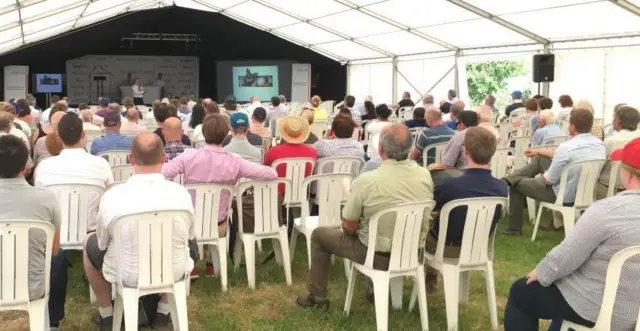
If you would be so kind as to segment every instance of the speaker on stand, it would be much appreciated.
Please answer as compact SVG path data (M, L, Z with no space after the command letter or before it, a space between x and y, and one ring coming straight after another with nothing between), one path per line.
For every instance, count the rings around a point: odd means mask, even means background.
M537 54L533 56L533 82L538 83L538 94L540 94L540 83L554 82L555 54Z

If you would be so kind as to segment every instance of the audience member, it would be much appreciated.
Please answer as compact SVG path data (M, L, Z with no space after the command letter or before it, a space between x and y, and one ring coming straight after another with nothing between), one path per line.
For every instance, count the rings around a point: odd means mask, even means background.
M557 114L556 119L559 123L568 120L570 113L573 109L573 102L572 98L568 95L561 95L558 100L558 102L560 105L561 109Z
M11 130L13 127L13 122L14 118L10 113L6 112L0 112L0 136L9 135Z
M402 96L402 100L400 100L395 108L410 107L414 107L415 105L413 101L411 99L410 93L406 91L404 91Z
M538 100L538 104L539 112L543 112L541 111L547 110L551 110L553 106L553 101L549 98L543 97ZM539 113L533 117L531 121L531 125L532 135L537 131L539 127L540 127L538 123L540 117Z
M517 109L523 108L526 106L525 105L522 101L522 92L518 90L516 90L511 93L512 103L507 107L505 111L505 115L508 117L510 116L511 112Z
M377 116L375 110L375 106L373 102L371 101L365 101L364 104L365 113L361 116L361 120L363 121L367 120L367 121L376 119Z
M559 187L561 175L564 168L574 162L589 160L606 159L606 150L603 143L589 134L593 123L593 114L586 109L577 109L571 112L569 134L572 138L555 149L551 148L543 149L530 149L525 151L525 155L533 159L527 166L516 170L504 179L510 187L510 201L509 205L510 211L509 224L505 234L512 235L520 235L522 230L523 210L526 196L536 200L551 203L555 202ZM579 172L569 172L564 197L564 203L573 204L575 198L579 176ZM540 230L561 230L562 224L558 219L554 219L553 227L541 224ZM539 174L544 174L539 178L533 178Z
M234 153L240 156L245 160L256 163L261 164L262 160L262 151L260 147L262 146L262 138L249 132L249 122L247 114L237 112L231 115L230 123L233 134L226 137L222 144L224 147L223 152ZM252 136L257 138L259 144L251 143L248 139L249 134Z
M83 131L93 131L97 132L98 131L102 131L102 128L98 126L93 123L93 113L88 109L86 109L81 111L81 118L83 122Z
M41 221L53 224L55 228L52 247L46 247L47 239L43 232L35 230L30 231L28 252L24 253L27 258L28 268L28 288L29 300L41 299L45 294L45 255L46 249L51 249L52 261L51 259L48 299L48 313L49 321L45 321L52 331L58 331L60 322L64 319L67 282L67 270L68 266L64 252L60 247L61 212L54 192L47 190L30 186L25 179L29 154L28 150L20 138L9 135L2 135L0 141L0 220L12 220L18 224L22 221Z
M447 126L448 127L453 130L457 130L457 114L463 111L464 111L465 105L464 101L459 100L451 104L449 108L449 112L447 115L449 116L449 120L443 118Z
M273 169L247 161L240 156L223 150L222 143L230 129L229 121L223 114L212 114L205 117L203 124L203 132L207 146L201 149L189 149L162 167L162 173L167 180L172 180L179 174L183 174L185 184L216 183L234 185L240 177L255 180L272 180L276 178L276 173ZM218 217L218 225L219 236L224 237L226 233L227 210L226 206L229 200L229 192L222 192L220 199L220 209ZM209 254L209 260L206 267L206 274L213 277L215 273L212 261L212 254ZM236 112L235 116L242 115Z
M91 155L97 155L109 151L115 150L122 151L128 151L131 149L132 137L126 136L120 134L121 124L121 117L120 113L113 111L109 111L104 117L105 136L101 137L95 137L91 145Z
M448 91L447 95L447 99L443 102L441 102L440 109L443 114L449 114L451 106L457 101L457 91L452 89ZM464 106L461 108L464 109Z
M640 114L635 108L628 106L622 106L614 111L614 118L612 124L614 130L614 134L604 140L607 156L610 156L613 151L623 148L628 143L633 140L640 137L640 130L638 130L638 124L640 121ZM596 195L597 199L604 199L608 191L612 162L608 160L601 172L596 189ZM618 179L616 182L616 191L620 191L624 188L623 183Z
M184 145L181 139L183 132L181 127L181 123L179 119L174 117L170 117L163 124L162 133L166 140L166 143L164 147L165 154L167 155L167 161L171 161L176 157L181 154L187 149L193 148L189 145Z
M412 141L412 137L408 128L399 122L383 128L380 134L380 145L378 153L384 161L378 169L361 175L354 181L345 206L342 211L342 228L320 227L314 230L311 237L311 257L308 286L309 295L298 297L296 301L297 305L305 308L320 307L329 308L328 285L332 256L339 256L357 263L364 263L368 251L369 235L369 219L378 211L406 202L433 200L433 184L429 171L407 160ZM376 243L374 259L374 268L385 271L388 267L394 228L395 214L386 214L379 220L376 236ZM420 236L422 244L429 228L429 213L424 213ZM368 294L368 301L373 301L373 295Z
M429 166L434 181L436 185L443 179L461 176L461 170L467 169L466 159L464 156L463 148L467 129L478 125L478 114L473 111L462 111L457 114L457 124L458 130L451 138L445 147L442 156L441 164L434 163Z
M442 120L442 113L438 107L432 106L426 110L426 114L425 116L428 127L418 136L416 143L410 155L410 159L416 160L422 164L423 153L424 149L434 144L448 141L455 133L455 131L448 127ZM428 156L427 165L431 164L435 162L435 151L431 151Z
M249 101L250 105L245 110L248 116L250 116L252 115L254 110L259 107L263 107L258 96L252 96Z
M193 109L193 107L197 104L195 95L193 93L189 93L188 98L187 96L188 101L187 105L192 111Z
M484 100L484 105L489 106L491 109L493 114L498 114L499 112L498 108L495 105L496 99L494 95L488 94Z
M205 110L202 104L196 104L191 108L192 110L190 114L189 113L189 118L183 122L182 126L184 131L193 130L199 125L202 124L203 120L205 116Z
M63 144L63 149L58 156L48 158L42 161L38 166L35 173L35 187L42 187L61 184L88 184L98 186L106 190L114 181L111 169L108 162L103 158L91 155L85 151L83 142L85 133L82 128L82 121L75 113L68 113L59 120L57 135ZM95 190L90 193L88 210L89 218L87 226L88 230L96 230L96 217L102 192Z
M28 102L25 98L19 98L15 100L16 107L15 122L19 124L24 133L31 139L36 134L37 136L37 129L35 117L31 115L31 108Z
M277 126L274 122L281 118L286 117L284 116L290 115L280 108L280 101L279 97L275 96L271 98L272 107L267 114L266 119L264 123L265 127L271 129L272 135L276 136L276 130L275 132Z
M36 98L31 94L28 94L26 98L29 104L31 109L31 113L34 117L36 121L36 123L40 123L42 112L40 108L38 107Z
M428 93L425 93L421 101L422 101L422 103L421 107L425 109L425 110L431 108L429 107L435 106L434 101L434 99L432 95Z
M538 102L535 98L530 98L525 101L525 112L518 112L511 115L512 119L515 115L515 119L513 121L513 127L516 128L522 127L523 128L530 128L533 118L538 115Z
M237 110L237 101L234 95L228 95L224 100L223 107L225 111L225 112L230 118Z
M574 108L577 109L586 109L590 111L595 118L595 109L591 103L588 100L584 99L580 100L577 104L576 103ZM601 140L605 139L604 138L604 132L602 126L594 123L594 124L591 130L591 134L595 137Z
M424 128L428 127L427 123L425 119L425 108L419 107L413 109L413 119L404 122L405 125L409 128Z
M333 139L323 139L314 144L319 159L330 157L356 157L364 159L364 152L363 145L355 139L353 139L353 132L356 126L351 117L339 113L333 120L331 124L331 128L335 138Z
M191 113L191 109L188 106L188 102L187 98L183 98L185 97L179 99L178 112L180 115L181 116L185 116Z
M478 126L487 130L493 134L496 138L499 144L500 140L500 134L498 130L494 127L493 122L493 112L490 107L486 105L482 105L477 108L476 112L478 115Z
M343 106L347 108L351 112L352 118L355 122L361 122L361 114L355 109L354 108L355 102L356 100L354 96L348 95L347 95L344 100L344 104Z
M470 127L464 137L463 153L467 163L467 167L459 177L443 180L435 187L434 196L437 205L434 210L438 211L449 202L460 199L488 197L508 197L508 188L505 183L493 177L490 167L490 163L497 146L497 140L493 134L479 127ZM459 258L466 218L466 212L464 208L454 208L449 215L447 231L445 238L444 253L444 258ZM438 241L439 229L439 219L435 217L430 231L427 235L425 248L428 253L435 255ZM437 283L437 277L436 270L430 267L426 267L427 285L433 293ZM492 221L491 232L493 232L502 214L502 208L498 207ZM489 107L485 106L491 112Z
M392 113L391 108L390 110L386 104L381 104L376 107L376 111L377 119L370 121L367 125L366 129L369 137L371 137L381 132L383 128L391 124L389 120ZM377 155L377 150L371 149L367 149L367 154L369 158L373 157Z
M54 105L60 101L60 97L56 95L54 95L50 97L50 107L42 112L41 116L40 117L40 121L41 127L43 127L50 122L50 113Z
M314 95L310 100L314 114L314 118L318 120L327 120L328 118L328 114L326 110L321 106L321 99L318 95Z
M66 111L66 109L62 103L57 103L52 106L48 113L48 117L47 122L48 123L43 126L41 126L38 135L38 139L54 132L54 128L52 127L51 122L52 118L55 113L60 112L64 114Z
M282 95L279 95L280 104L280 108L286 113L289 114L291 110L287 105L286 107L286 103L287 101L286 96Z
M123 132L145 132L147 129L139 124L139 112L137 108L131 108L127 110L127 114L125 115L125 119L124 123L122 123L120 131Z
M527 276L513 283L505 310L504 319L505 331L532 331L539 329L539 319L567 320L590 328L594 326L602 307L606 280L610 280L607 269L613 255L622 249L627 248L640 242L640 229L637 225L640 220L637 210L640 202L640 138L627 143L623 150L618 150L611 154L611 159L622 162L620 178L627 191L605 200L596 202L587 209L564 240L549 252ZM611 318L611 324L604 327L611 330L632 330L636 324L638 316L640 285L635 278L640 268L638 259L632 258L624 263L621 273L615 280L619 280L614 289L616 295Z
M98 101L99 108L95 113L95 115L99 117L104 118L106 114L109 110L109 98L105 97L101 97Z
M121 278L123 286L135 287L138 282L137 237L135 227L123 223L119 224L123 232L121 240L121 256L115 256L116 249L114 239L114 223L121 217L140 213L166 211L186 211L192 216L187 219L175 219L173 224L173 275L163 275L177 280L182 279L187 271L194 265L189 256L189 245L182 239L187 237L191 240L195 240L193 217L194 211L190 195L184 187L171 181L167 181L160 173L166 158L161 140L157 135L145 132L139 134L134 138L129 159L135 174L125 182L108 190L101 200L96 232L89 235L86 239L83 256L84 270L90 285L94 292L99 309L101 331L111 330L113 326L113 309L110 291L111 285ZM169 314L171 309L165 293L158 304L153 328L165 328L171 324Z
M66 113L59 111L56 112L52 111L50 113L51 117L49 122L46 126L49 133L37 139L34 148L34 155L33 159L36 165L40 164L40 162L52 155L47 147L47 137L53 136L54 137L58 136L54 133L57 131L59 122ZM54 141L58 141L57 137Z
M161 103L154 107L153 111L154 117L157 123L158 127L154 132L157 136L158 135L164 145L166 145L166 141L162 131L163 124L167 119L171 117L169 106L163 103ZM187 136L183 134L181 140L184 145L191 145L191 140ZM201 125L198 125L194 130L194 141L199 141L195 138L196 136L196 132L199 127L201 132Z
M271 130L264 126L267 115L266 110L262 107L258 107L253 111L253 115L251 115L250 132L255 134L263 138L268 138L272 137Z
M548 138L565 135L560 126L555 123L555 119L554 114L549 108L545 110L541 111L539 115L538 126L539 129L535 131L532 141L531 146L533 147L537 146L550 144L551 142Z
M287 158L311 158L315 160L318 158L315 148L304 144L310 133L310 129L307 121L301 117L293 116L288 116L281 119L278 124L279 135L284 140L283 144L270 148L267 152L264 159L263 164L270 167L276 160ZM282 164L276 168L279 177L286 178L286 165ZM305 176L309 176L312 172L313 166L308 163L305 169ZM285 192L284 185L279 185L279 191L282 196Z
M314 114L312 110L310 109L303 109L300 115L302 118L306 119L310 127L313 123L314 121ZM309 136L305 142L303 143L308 145L312 145L319 141L322 137L318 137L312 132L310 132ZM326 127L326 122L325 125Z
M16 107L15 103L0 102L0 112L6 112L10 114L13 119L12 121L12 125L10 132L10 134L19 138L24 142L30 152L31 150L31 145L30 136L25 133L25 131L20 128L16 127ZM22 123L27 125L24 122Z

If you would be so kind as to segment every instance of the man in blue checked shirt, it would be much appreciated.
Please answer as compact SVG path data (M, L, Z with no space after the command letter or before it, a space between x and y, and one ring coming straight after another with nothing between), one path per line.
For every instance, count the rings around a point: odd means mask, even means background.
M108 111L104 117L104 121L103 123L105 127L106 133L103 137L97 138L93 140L90 151L92 155L97 155L104 152L115 150L120 150L129 151L131 148L133 138L128 136L124 136L120 134L121 120L121 115L114 111Z

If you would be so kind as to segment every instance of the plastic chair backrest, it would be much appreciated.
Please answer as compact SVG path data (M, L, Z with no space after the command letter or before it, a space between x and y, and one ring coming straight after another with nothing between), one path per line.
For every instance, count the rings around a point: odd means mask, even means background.
M436 261L443 261L445 241L451 211L457 208L467 207L466 215L459 260L457 265L480 265L485 263L489 260L488 251L488 245L492 227L492 224L498 205L503 211L509 199L498 197L483 197L481 198L474 198L454 200L447 203L443 206L440 212L438 242L434 257Z
M328 132L328 121L326 120L315 120L311 125L310 129L313 134L315 134L320 140L324 135L327 130Z
M560 126L562 131L568 134L569 130L570 123L568 119L567 120L561 121Z
M313 169L316 163L316 160L311 158L286 158L277 160L272 163L271 168L276 169L281 165L286 167L286 177L291 183L291 189L284 191L286 192L284 201L288 203L301 203L305 198L304 194L300 189L301 184L305 177L305 172L307 164L311 164L311 173L313 173Z
M229 217L231 214L231 204L235 191L235 187L231 185L217 184L189 184L184 186L190 193L195 193L194 212L194 231L198 240L219 239L218 226L220 208L225 208ZM221 194L226 191L229 195L226 206L220 206Z
M333 109L333 104L334 106L335 102L334 100L326 100L322 102L320 106L326 110L327 114L331 114Z
M619 161L609 161L607 162L611 162L611 168L607 193L607 197L611 197L615 195L616 191L616 185L618 181L621 162Z
M508 172L510 156L515 154L515 149L511 148L497 148L491 160L491 168L492 174L494 178L502 178L506 176Z
M111 168L113 176L114 182L124 182L128 180L134 173L133 172L133 167L130 165L126 164L124 165L120 165L112 166Z
M29 234L30 230L39 230L44 232L46 236L45 254L43 270L44 276L44 286L45 296L49 293L50 285L50 270L54 232L56 228L49 222L33 220L2 220L0 223L0 254L1 258L0 265L2 272L0 272L0 287L2 295L0 295L0 310L27 309L29 302L29 288L28 284L29 276L29 262L28 253L30 248L29 241Z
M352 139L354 139L357 141L361 141L362 131L363 133L363 128L361 127L357 127L353 129Z
M100 137L104 134L102 131L98 131L89 130L85 131L85 136L84 140L85 142L84 146L87 151L90 151L92 143L95 138Z
M422 264L418 258L418 253L420 241L420 233L422 226L425 213L430 214L435 206L435 201L418 201L400 204L380 211L374 214L369 221L369 234L367 247L368 247L364 265L369 268L373 269L373 265L376 248L376 235L378 232L378 224L381 217L386 214L395 213L395 220L390 259L388 272L412 270Z
M640 246L632 246L619 251L611 257L608 265L602 303L601 305L599 314L595 325L592 329L596 330L610 330L616 296L617 296L619 281L624 263L630 258L640 254ZM635 331L640 331L640 314L638 314L639 320L636 324Z
M512 122L506 121L499 124L498 125L498 129L500 136L500 141L504 147L509 147L508 145L511 131L513 130L512 126Z
M429 165L428 162L428 157L429 151L433 150L435 154L433 155L435 156L434 163L438 164L441 162L444 150L448 143L449 142L440 142L442 143L438 143L427 146L423 151L423 166L426 167Z
M196 141L194 144L194 148L199 149L200 149L206 146L206 141L204 140L199 140L201 141Z
M525 150L529 148L531 144L532 140L532 136L525 136L521 137L517 137L509 139L507 146L511 146L513 141L515 146L514 163L514 169L519 169L526 165Z
M173 182L178 184L180 185L184 185L184 174L178 174L174 177Z
M401 121L405 121L413 118L413 113L414 107L403 107L398 110L399 117L398 115L398 117Z
M355 176L350 173L334 173L330 174L315 175L305 178L301 185L302 192L308 192L309 187L313 182L317 182L316 195L316 200L319 207L318 226L339 226L341 223L341 211L342 201L346 200L347 191L344 190L349 188ZM302 218L310 216L310 203L309 199L304 199L302 203Z
M411 127L410 132L412 136L412 144L415 145L419 136L421 135L424 130L424 128L412 128Z
M106 151L99 154L97 155L104 158L109 162L109 164L111 167L119 165L124 165L128 164L128 156L130 153L130 151L114 150L110 151Z
M183 238L174 238L173 232L174 226L174 221L181 222L189 222L184 226L187 230L193 220L193 216L190 212L182 210L167 210L132 214L119 217L114 221L112 226L115 254L116 258L117 284L122 286L123 263L121 250L122 250L121 234L122 228L130 224L129 231L135 226L135 237L137 241L138 277L137 289L148 289L168 287L180 279L174 279L173 260L173 245L177 239L184 242L184 247L188 247L188 230Z
M105 190L102 186L87 184L58 184L45 187L55 193L59 204L61 213L60 240L61 247L72 247L82 249L82 244L89 228L90 216L91 218L89 207L91 201L96 201L96 208Z
M278 210L281 206L278 202L278 185L282 183L286 188L291 186L291 180L279 178L281 179L269 181L255 181L251 180L245 181L236 185L236 197L241 197L246 190L252 187L254 200L254 235L267 234L274 234L278 232L280 228L278 217ZM243 233L243 214L241 211L238 215L238 228L240 233ZM242 198L236 199L238 210L242 210Z
M562 171L560 181L559 188L555 205L563 206L564 198L569 175L571 171L573 176L579 176L574 205L575 208L586 208L593 203L595 194L595 187L602 168L607 160L605 159L599 160L590 160L574 162L566 166Z
M359 173L364 161L362 158L354 157L327 157L325 158L319 158L316 166L317 174L338 173L350 173L356 175Z
M550 145L559 145L569 140L570 137L566 135L562 135L558 136L553 136L546 139L545 139L544 143Z

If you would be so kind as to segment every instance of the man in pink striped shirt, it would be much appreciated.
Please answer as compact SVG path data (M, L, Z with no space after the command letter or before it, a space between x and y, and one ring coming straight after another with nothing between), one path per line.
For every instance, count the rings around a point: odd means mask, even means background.
M224 152L222 144L230 129L229 119L225 116L218 114L212 114L205 117L202 126L202 131L207 145L201 149L188 149L171 161L163 166L162 172L166 179L172 180L179 174L183 174L184 184L212 183L233 185L241 178L256 180L273 180L277 178L275 169L250 162L235 154ZM227 211L226 206L230 197L227 192L222 192L220 200L220 208L218 217L219 235L224 236L227 232L225 221L227 217ZM213 276L215 273L210 254L206 270L207 276Z

